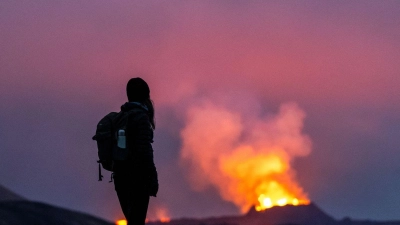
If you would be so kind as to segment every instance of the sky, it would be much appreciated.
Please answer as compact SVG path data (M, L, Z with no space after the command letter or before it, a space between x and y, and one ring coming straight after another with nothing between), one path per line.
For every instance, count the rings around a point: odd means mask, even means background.
M220 118L240 118L241 123L232 122L233 127L245 127L227 138L249 136L259 124L267 127L271 118L280 118L282 107L290 105L299 117L295 127L299 140L305 140L305 150L290 159L292 175L307 196L327 213L338 219L348 216L357 219L389 220L399 219L400 197L400 165L400 103L400 1L173 1L104 1L5 0L0 2L0 184L27 198L93 214L109 220L123 218L113 186L107 180L110 173L104 172L106 179L102 182L97 181L97 154L96 143L90 139L94 134L97 122L110 111L117 111L126 100L125 86L129 78L140 76L148 82L156 110L156 124L154 148L155 161L159 174L160 190L157 198L150 199L149 218L156 218L160 208L172 218L238 215L243 211L216 186L214 179L202 188L195 188L193 168L187 160L188 134L198 134L195 118L207 118L207 112L217 112L216 117L203 126L213 130L223 130L227 128L212 124ZM273 130L256 140L270 140Z

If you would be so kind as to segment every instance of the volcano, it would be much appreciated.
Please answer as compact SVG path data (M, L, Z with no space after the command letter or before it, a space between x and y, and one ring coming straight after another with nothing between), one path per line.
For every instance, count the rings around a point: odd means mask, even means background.
M189 218L172 220L168 223L156 222L151 222L147 225L226 225L400 225L400 221L381 222L366 220L365 221L359 220L353 220L348 218L341 220L336 220L321 210L315 203L310 203L312 204L295 206L291 205L273 207L263 211L256 211L253 206L246 214L239 216L216 217L201 219L187 219Z
M278 206L270 209L258 212L253 208L244 216L248 220L246 224L265 224L265 222L272 224L291 224L314 225L332 225L336 223L333 217L329 216L313 203L307 205L298 205L300 206L287 205L282 207Z

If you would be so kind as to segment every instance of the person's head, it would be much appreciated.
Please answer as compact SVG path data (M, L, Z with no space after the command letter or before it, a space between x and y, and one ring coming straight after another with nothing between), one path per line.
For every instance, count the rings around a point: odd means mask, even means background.
M135 78L131 78L128 82L126 88L127 95L129 103L130 102L138 102L143 104L147 107L149 111L148 112L153 129L155 128L154 115L154 108L152 100L150 98L150 89L148 85L142 78L137 77Z

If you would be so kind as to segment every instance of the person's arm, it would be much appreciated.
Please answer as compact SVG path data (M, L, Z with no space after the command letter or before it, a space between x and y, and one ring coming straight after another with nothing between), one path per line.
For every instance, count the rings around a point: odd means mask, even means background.
M134 148L133 150L138 152L140 156L140 164L144 166L146 170L147 181L147 185L149 189L149 194L152 196L156 196L158 189L158 176L154 161L153 150L152 146L153 140L153 132L148 115L145 113L138 113L135 117L134 123L130 123L131 127L130 128L134 130Z

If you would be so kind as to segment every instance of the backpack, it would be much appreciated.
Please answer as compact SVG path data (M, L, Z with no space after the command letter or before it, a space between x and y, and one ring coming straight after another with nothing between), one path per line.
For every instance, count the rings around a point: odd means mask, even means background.
M120 112L111 112L102 118L97 125L96 134L91 138L97 142L98 154L99 160L96 162L99 163L99 181L101 181L103 176L101 174L101 166L105 169L112 172L113 170L113 160L125 160L130 157L130 153L126 145L126 130L130 113L131 112L122 111Z

